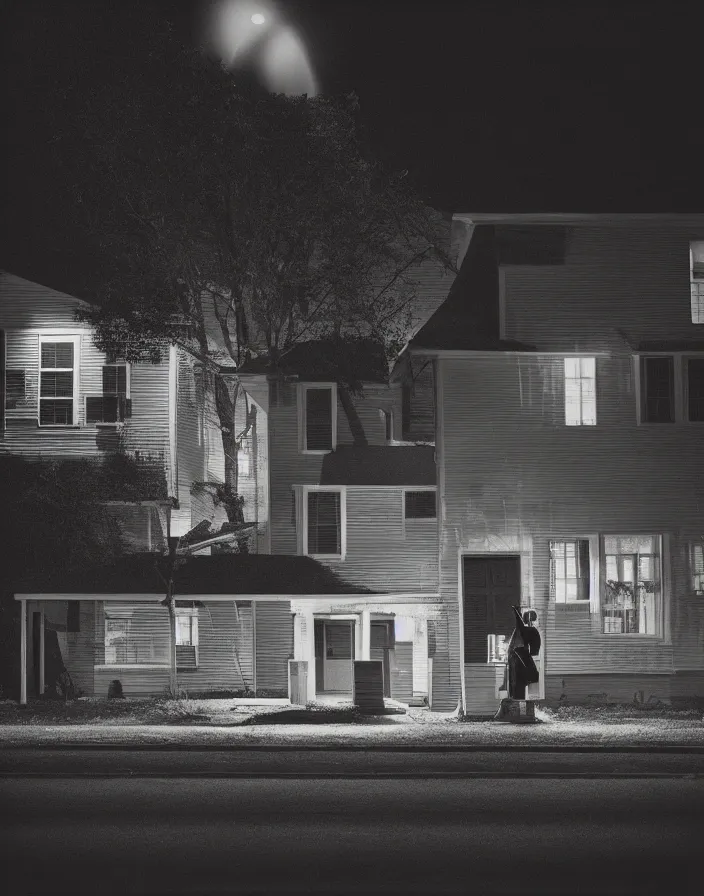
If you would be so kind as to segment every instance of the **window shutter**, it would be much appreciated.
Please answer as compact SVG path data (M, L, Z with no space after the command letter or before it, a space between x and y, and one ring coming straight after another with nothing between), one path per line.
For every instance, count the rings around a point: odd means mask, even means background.
M4 431L6 396L5 371L5 332L0 329L0 437Z

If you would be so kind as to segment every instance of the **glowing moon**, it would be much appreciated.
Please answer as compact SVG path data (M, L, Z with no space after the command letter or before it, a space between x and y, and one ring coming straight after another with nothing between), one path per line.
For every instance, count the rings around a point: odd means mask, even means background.
M266 21L264 15L257 13L251 16L251 22L256 25L263 25Z

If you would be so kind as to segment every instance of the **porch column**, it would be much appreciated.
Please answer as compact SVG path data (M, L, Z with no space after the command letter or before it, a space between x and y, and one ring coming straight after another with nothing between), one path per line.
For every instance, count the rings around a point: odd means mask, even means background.
M21 599L20 604L21 610L20 633L21 642L20 647L20 705L27 705L27 612L26 599Z
M45 690L45 615L43 607L40 610L40 621L39 658L39 680L38 687L39 695L42 696Z
M307 697L308 701L314 701L316 696L315 643L314 615L312 611L304 611L306 637L301 656L302 659L307 661L308 665L307 688Z
M293 617L294 629L294 659L297 661L301 661L305 659L304 653L304 649L303 629L302 625L303 621L300 613L296 612Z
M361 614L361 655L357 658L364 661L370 661L370 622L371 610L363 610Z

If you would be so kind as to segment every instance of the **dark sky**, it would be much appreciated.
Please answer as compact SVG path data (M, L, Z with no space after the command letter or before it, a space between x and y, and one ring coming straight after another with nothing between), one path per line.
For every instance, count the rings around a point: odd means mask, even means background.
M456 210L676 211L704 209L704 78L701 50L687 38L695 26L687 6L654 2L499 2L392 0L291 0L283 5L304 32L325 91L355 90L360 97L364 122L375 150L399 168L409 168L423 190L437 202Z
M428 200L448 211L704 211L704 74L701 45L689 5L658 1L586 3L582 0L483 2L462 0L278 0L281 9L302 34L324 93L357 92L366 140L381 159L394 168L406 170ZM128 16L135 5L150 4L177 24L189 40L200 0L91 0L98 6L111 1ZM26 8L40 0L6 0ZM57 8L66 7L80 0L53 0Z

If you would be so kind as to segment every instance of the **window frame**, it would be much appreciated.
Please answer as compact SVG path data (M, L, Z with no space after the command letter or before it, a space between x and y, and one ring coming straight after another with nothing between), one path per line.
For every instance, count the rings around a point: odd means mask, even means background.
M576 356L572 355L563 358L564 394L564 424L571 427L580 426L596 426L598 422L597 393L597 357L592 355ZM579 421L575 422L568 419L568 409L567 386L568 381L579 383ZM585 407L584 382L590 380L593 384L593 421L585 420L584 405ZM593 377L583 376L582 365L583 361L592 362L593 366ZM579 366L579 377L568 376L568 364L578 362Z
M599 544L599 535L576 535L572 534L568 536L561 534L548 536L548 600L556 606L577 606L589 608L591 613L598 604L599 558L598 554ZM552 559L551 543L565 543L574 542L575 544L580 541L587 541L589 552L589 562L588 579L589 593L588 598L558 600L552 589Z
M310 455L325 455L336 449L337 445L337 382L306 382L308 383L297 383L298 438L300 453ZM307 408L306 395L308 390L319 390L328 389L331 394L331 447L327 449L307 449Z
M679 424L702 425L703 421L691 420L689 416L688 403L689 382L688 371L688 364L690 360L704 359L704 352L693 351L661 352L639 352L634 355L635 378L636 416L638 426L671 426ZM673 359L674 419L668 422L658 422L646 420L644 413L646 397L645 391L646 359L664 357Z
M691 594L698 596L704 597L704 539L697 541L688 541L686 546L687 560L687 568L688 590ZM697 559L696 558L697 552L703 556L701 558L702 570L701 574L696 572ZM701 577L701 582L697 588L696 577Z
M661 640L667 640L668 635L667 630L666 596L669 585L668 569L666 559L668 548L666 536L662 532L644 531L633 531L627 532L620 530L616 532L601 532L598 537L599 556L598 556L600 584L599 591L599 609L600 635L611 637L646 638ZM656 539L658 548L657 559L659 566L659 578L660 592L656 615L656 624L654 632L605 632L602 608L605 602L605 589L607 584L605 538L651 538Z
M194 649L194 666L178 666L178 668L187 669L197 669L199 665L199 614L197 608L191 608L175 607L175 647L189 647ZM179 618L189 620L189 641L186 643L179 640Z
M317 486L307 485L299 488L302 500L300 501L301 535L301 553L314 559L329 561L342 561L346 558L347 548L347 512L346 505L347 491L345 486ZM328 554L310 553L309 548L309 525L308 512L309 494L321 492L332 492L340 495L340 554Z
M86 426L99 428L102 427L120 427L124 425L128 416L127 407L125 407L123 417L115 421L88 421L88 398L99 398L119 396L123 393L115 392L105 392L104 390L100 392L87 392L83 397L84 419ZM122 361L110 362L106 361L101 366L101 376L104 376L104 369L107 367L125 367L125 391L124 396L125 402L131 401L131 366L128 362Z
M76 333L72 334L42 333L38 335L38 371L37 394L37 425L44 429L60 429L79 428L81 424L79 414L81 404L79 391L80 381L80 362L81 334ZM46 343L72 343L74 348L73 357L73 393L72 397L73 407L72 413L73 423L41 423L41 406L42 400L41 379L42 371L66 371L70 368L43 368L42 363L42 346ZM47 396L46 401L53 397Z

